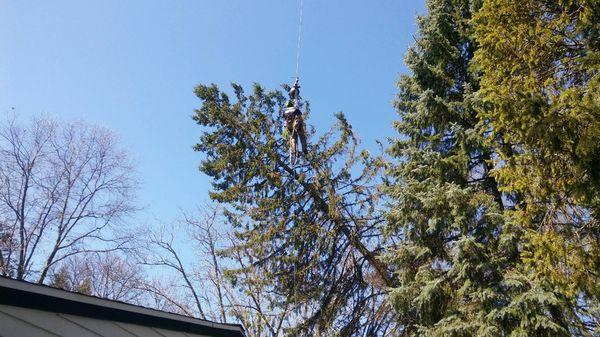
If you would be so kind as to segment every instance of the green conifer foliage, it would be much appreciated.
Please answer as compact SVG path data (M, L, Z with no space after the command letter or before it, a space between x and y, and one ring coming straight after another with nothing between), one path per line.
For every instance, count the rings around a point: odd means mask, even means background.
M520 201L519 193L502 193L502 187L493 172L494 159L508 147L504 143L487 139L488 130L481 131L485 124L478 111L481 107L478 74L472 72L471 63L477 47L472 38L472 16L480 7L480 1L454 0L429 0L428 15L418 19L419 34L405 59L413 75L400 77L396 106L401 119L395 123L400 136L389 151L397 160L389 171L388 193L392 201L387 224L388 234L399 244L388 250L386 257L398 274L400 285L391 291L390 299L408 336L554 336L569 335L568 327L557 313L560 307L559 293L541 286L528 277L522 262L523 229L513 223L510 212Z
M260 275L265 287L270 290L272 307L295 307L296 317L289 317L290 333L314 336L389 335L395 328L390 308L385 301L385 288L394 284L392 274L379 258L383 245L380 223L384 220L377 207L379 192L374 178L380 177L381 159L356 150L352 129L342 114L337 114L337 126L323 137L311 140L309 161L292 168L288 162L287 145L281 138L281 122L279 114L284 104L284 97L280 91L267 92L257 84L251 94L246 95L239 85L234 84L234 100L215 86L198 86L195 92L202 102L193 119L203 127L203 133L195 149L204 153L201 170L213 179L212 199L228 205L227 217L236 229L238 245L227 253L234 256L241 251L250 264L254 275ZM235 270L228 273L233 282L246 282L243 271Z
M493 174L498 180L504 192L519 196L515 210L507 213L507 218L523 232L521 258L524 264L518 272L532 284L532 288L552 293L554 304L550 313L554 321L573 335L591 336L599 333L600 308L598 302L600 291L600 20L600 1L571 0L545 1L487 0L474 20L474 35L479 47L475 55L475 67L481 74L481 97L486 101L479 113L488 141L505 144L498 151Z
M286 99L280 91L267 92L257 84L249 95L234 83L234 100L215 86L197 86L195 93L203 102L193 118L204 130L195 149L205 154L200 169L213 179L212 199L227 205L227 217L236 229L236 246L224 254L244 259L250 270L231 270L231 282L263 282L259 288L271 290L263 299L276 308L295 308L295 316L289 318L290 334L325 336L593 336L599 333L600 215L600 64L599 1L467 0L427 0L428 14L418 18L419 33L405 58L412 75L400 77L396 106L400 119L394 124L399 134L390 147L391 164L357 149L351 127L342 114L337 115L337 126L318 139L312 139L309 160L294 168L288 163L287 144L281 139L279 114ZM386 167L382 195L379 182Z
M399 238L400 243L388 252L387 259L396 266L401 285L391 291L391 300L405 328L405 334L412 336L499 336L502 328L493 311L506 300L502 285L501 267L510 259L514 248L510 243L501 242L498 235L502 222L503 200L495 181L489 174L490 154L476 128L478 122L472 95L479 87L468 68L475 46L468 36L469 23L473 5L468 1L428 1L428 16L418 18L419 33L414 46L409 49L406 60L412 76L402 76L398 84L400 91L395 105L401 118L394 124L401 135L389 151L398 161L390 170L389 192L392 202L388 226L389 235ZM503 249L506 254L498 254Z

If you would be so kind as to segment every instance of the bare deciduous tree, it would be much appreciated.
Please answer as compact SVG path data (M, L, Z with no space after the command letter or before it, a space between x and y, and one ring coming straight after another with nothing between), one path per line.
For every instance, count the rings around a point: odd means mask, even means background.
M145 281L145 275L139 265L126 258L114 253L91 253L87 254L76 255L64 260L52 275L50 285L72 291L78 292L103 298L135 304L143 304L145 299L145 292L143 288Z
M169 272L174 273L175 278L169 281L170 287L156 287L154 282L147 286L147 290L156 296L162 297L186 315L196 317L203 319L208 319L204 306L207 304L201 296L205 289L201 279L200 274L192 264L184 258L184 254L178 250L178 243L173 232L163 228L155 232L151 232L148 238L148 244L144 246L146 249L142 254L141 263L147 266L155 268L163 268ZM192 252L188 257L195 256ZM171 291L177 289L182 291Z
M121 221L135 210L133 196L137 184L132 174L133 170L125 152L117 148L113 135L107 129L78 123L66 124L47 119L37 119L25 127L18 124L13 117L0 125L0 274L18 279L34 280L43 284L52 268L65 259L82 253L115 251L125 248L132 238L124 229Z
M289 327L294 326L293 322L299 318L302 313L294 312L294 307L288 303L281 306L273 305L282 301L282 296L275 291L270 282L252 268L252 264L258 262L253 256L252 247L245 249L237 249L233 251L230 257L232 261L231 267L242 272L233 274L228 277L229 271L224 269L225 279L232 285L226 288L231 310L229 314L244 326L248 336L257 337L276 337L283 336ZM236 241L235 237L229 236L230 247L238 247L242 246L241 242Z
M179 275L175 275L172 277L166 277L162 275L147 280L143 287L145 294L145 305L158 310L170 312L193 317L194 315L191 308L186 305L185 294L181 292L179 288L180 286L178 281Z
M225 228L220 216L222 209L212 205L205 205L193 214L185 214L177 227L184 229L185 237L178 237L173 230L163 229L150 235L142 263L153 268L161 268L165 271L170 271L171 278L165 279L162 283L154 281L147 285L146 289L154 298L159 299L157 303L167 304L166 308L187 315L225 323L235 322L244 325L247 335L253 337L282 336L289 319L293 319L292 306L287 310L274 309L273 301L279 301L280 297L270 293L269 285L248 266L252 263L252 257L237 249L234 256L225 257L221 253L230 246L238 244ZM233 280L227 276L227 270L233 268L247 271Z

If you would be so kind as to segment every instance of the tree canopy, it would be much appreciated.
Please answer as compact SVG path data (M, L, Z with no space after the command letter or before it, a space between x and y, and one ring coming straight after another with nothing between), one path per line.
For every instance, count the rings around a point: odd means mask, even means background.
M287 162L287 144L281 139L279 113L283 107L284 94L255 85L250 95L233 83L233 99L214 85L199 85L195 92L202 102L193 119L203 128L196 150L204 154L200 169L214 180L211 198L227 206L227 221L234 225L238 242L225 253L245 252L246 268L228 271L232 283L244 284L244 271L252 270L269 290L273 307L294 308L290 333L302 335L377 336L590 336L600 333L599 278L600 269L599 192L600 173L599 6L597 1L428 0L428 14L418 17L418 34L405 59L411 73L400 76L395 104L399 119L393 124L398 133L382 156L360 150L349 122L338 112L335 127L318 138L313 128L310 152L305 162L295 168Z
M206 154L200 169L213 178L212 199L229 205L226 215L241 242L228 253L232 254L241 249L250 249L251 268L255 269L271 287L274 297L273 306L294 307L298 317L296 329L306 334L343 335L366 333L386 334L394 328L390 319L390 308L384 301L385 288L393 285L395 281L388 267L378 258L384 245L380 225L384 219L377 205L380 194L374 179L378 177L383 164L380 158L356 150L356 143L351 128L343 114L337 114L337 124L334 129L312 142L311 153L304 164L299 167L291 167L287 161L287 144L281 139L279 114L284 104L284 95L278 91L266 92L260 85L255 85L252 94L246 95L239 85L233 84L234 100L214 85L197 87L195 93L203 102L193 119L205 129L195 149ZM234 282L244 282L239 273L232 272L231 276Z

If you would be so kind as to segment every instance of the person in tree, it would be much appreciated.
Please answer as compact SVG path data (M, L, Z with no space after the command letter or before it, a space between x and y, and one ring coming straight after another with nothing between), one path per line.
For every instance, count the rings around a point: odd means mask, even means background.
M289 93L289 98L286 103L285 108L283 113L284 123L283 137L287 139L289 137L294 137L294 142L296 145L299 137L303 151L302 152L306 157L307 153L307 145L306 136L302 114L300 110L299 102L300 98L299 91L300 88L297 77Z

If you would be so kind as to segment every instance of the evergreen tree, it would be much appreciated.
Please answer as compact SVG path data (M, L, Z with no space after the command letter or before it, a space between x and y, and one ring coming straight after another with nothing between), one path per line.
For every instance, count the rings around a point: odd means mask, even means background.
M296 316L290 318L290 334L316 336L389 335L396 328L389 305L385 301L385 288L394 285L391 272L379 258L384 246L380 227L383 217L377 206L379 193L376 188L382 162L380 158L370 156L366 151L357 152L351 128L342 114L337 114L337 127L318 139L313 139L307 163L292 168L288 162L287 145L280 137L281 123L279 115L284 105L284 97L280 91L267 92L256 84L252 94L246 95L239 85L233 84L235 100L214 86L199 85L194 92L203 101L193 118L204 129L195 150L205 153L200 169L213 179L212 199L228 206L227 217L236 230L238 245L228 253L235 257L238 252L246 258L253 275L261 275L262 285L252 284L245 288L259 287L270 290L264 299L269 300L274 307L295 308ZM257 278L245 279L243 270L230 271L232 282L256 282Z
M400 162L390 170L390 195L393 202L388 227L391 236L400 237L400 244L387 254L388 260L396 265L401 285L391 291L391 298L408 335L455 336L531 336L590 335L597 326L598 252L596 168L598 163L597 120L597 41L597 11L590 3L522 1L485 1L481 12L477 1L437 0L428 2L429 15L419 19L420 35L406 59L413 76L401 77L397 105L401 119L395 126L402 135L390 151ZM476 54L477 68L471 67Z
M494 173L505 192L520 196L516 209L507 214L514 227L523 232L521 257L524 263L518 270L536 288L552 294L551 316L556 323L573 335L589 336L600 333L600 222L600 2L582 0L541 1L487 0L475 19L475 37L479 46L475 57L477 69L481 71L481 95L485 100L485 108L479 111L489 141L507 144L498 153Z
M428 15L418 18L419 34L415 44L407 51L406 62L413 75L401 77L398 84L400 90L396 103L400 119L395 125L400 135L389 151L399 162L389 170L389 192L392 202L387 228L390 236L398 238L399 244L387 252L387 258L398 270L400 285L391 291L390 298L407 336L501 336L504 329L496 311L508 301L502 275L503 267L514 260L514 245L509 241L502 241L499 235L503 222L502 213L505 203L495 180L489 175L492 151L485 145L477 129L478 122L474 94L478 89L477 80L468 68L475 46L468 33L471 15L477 5L465 0L432 0L427 2Z
M274 307L295 308L295 316L290 318L291 333L303 335L502 336L590 336L598 332L599 255L598 208L599 119L598 110L598 7L595 1L572 1L428 0L428 14L418 19L419 35L405 58L412 75L400 77L396 107L401 118L394 124L400 135L388 150L395 161L388 165L379 158L357 150L351 127L340 113L337 128L313 142L307 163L293 168L287 162L287 146L280 136L281 124L278 118L285 97L278 91L268 92L256 84L250 96L234 83L235 100L214 86L198 86L195 94L203 101L194 118L204 131L195 149L206 154L200 169L213 179L212 199L228 205L227 218L236 229L237 246L225 254L244 256L252 274L263 278L244 279L245 271L230 271L232 282L265 282L258 286L271 290L265 298ZM385 197L380 196L376 181L385 165ZM384 215L382 200L390 206Z

